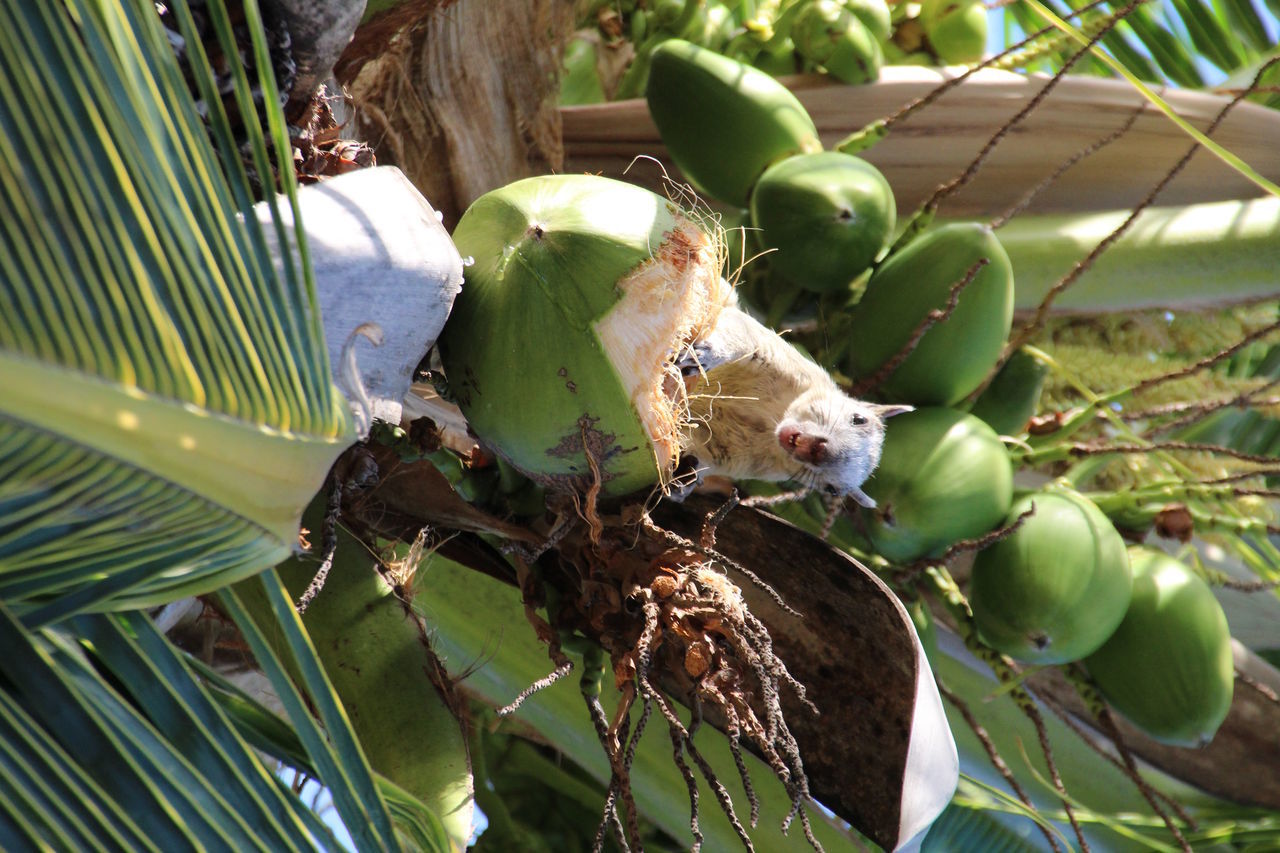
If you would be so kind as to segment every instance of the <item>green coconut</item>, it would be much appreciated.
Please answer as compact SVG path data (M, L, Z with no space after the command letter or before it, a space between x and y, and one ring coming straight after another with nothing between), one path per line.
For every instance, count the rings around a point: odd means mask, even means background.
M951 291L976 261L987 261L960 293L953 313L927 330L916 347L878 389L889 399L916 405L952 405L976 390L1000 356L1012 323L1014 292L1013 272L1007 255L991 228L974 223L952 223L927 232L887 258L870 277L863 296L853 310L849 331L852 341L845 369L854 379L872 375L907 346L918 327L931 311L945 309Z
M841 0L842 5L856 16L867 28L875 39L882 44L890 40L892 29L892 14L887 3L882 0Z
M985 388L970 410L971 414L982 419L1001 435L1017 435L1026 429L1029 421L1038 408L1042 391L1048 372L1048 366L1025 349L1019 349L1005 363L989 385Z
M1129 550L1134 582L1131 602L1118 628L1099 649L1085 659L1086 667L1110 704L1145 733L1160 741L1181 746L1202 746L1211 740L1231 708L1234 674L1229 627L1222 609L1207 583L1177 560L1161 552L1136 547Z
M1006 522L1010 524L1034 505L1035 511L1015 532L978 553L973 564L969 596L980 638L988 645L1020 661L1038 664L1056 664L1078 660L1096 651L1118 627L1128 607L1133 583L1125 544L1113 525L1090 500L1070 490L1034 492L1014 501Z
M934 54L945 63L964 64L978 62L983 58L987 40L987 8L981 0L923 0L919 18Z
M566 45L563 61L563 72L560 79L559 102L561 106L595 104L604 102L606 97L598 69L598 49L595 39L577 35Z
M833 151L794 156L774 164L761 176L751 197L751 219L766 247L775 250L769 257L770 263L806 289L821 293L844 289L873 263L879 254L887 248L896 224L896 208L892 188L876 167L858 157Z
M1004 519L1012 501L1012 467L1002 442L992 429L975 417L948 408L929 407L898 415L886 422L886 433L879 467L863 489L878 502L866 529L876 551L891 561L902 563L939 552L959 540L984 535Z
M680 39L670 39L653 50L646 90L648 108L672 160L698 191L739 207L746 207L754 183L771 163L795 154L823 150L815 125L802 105L790 91L765 72Z
M719 243L669 200L629 184L587 174L527 178L483 195L466 211L452 236L461 254L473 260L438 345L450 388L476 436L519 470L547 488L563 491L599 489L610 497L667 482L678 459L688 414L674 357L708 328L731 293L721 276Z
M796 16L791 28L791 36L799 53L806 59L822 68L831 76L845 83L856 85L876 80L884 61L883 51L876 34L860 16L837 0L810 0ZM880 21L874 17L872 27L880 27Z
M748 53L742 57L744 61L748 60L751 65L773 77L795 74L800 70L799 57L790 38L782 38L776 42L770 41L757 48L753 54Z

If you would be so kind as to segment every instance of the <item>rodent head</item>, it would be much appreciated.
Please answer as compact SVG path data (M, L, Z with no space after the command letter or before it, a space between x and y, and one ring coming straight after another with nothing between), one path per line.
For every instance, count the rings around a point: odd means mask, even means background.
M876 502L862 491L861 486L873 472L879 461L885 433L884 419L912 410L912 406L872 404L826 389L815 389L800 396L788 407L774 432L779 444L800 466L795 479L807 486L820 489L833 496L850 496L863 506L873 508Z

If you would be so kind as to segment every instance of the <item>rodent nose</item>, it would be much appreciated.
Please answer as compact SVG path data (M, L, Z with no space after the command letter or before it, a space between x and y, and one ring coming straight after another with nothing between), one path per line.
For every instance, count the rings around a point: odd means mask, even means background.
M778 438L780 445L796 459L815 465L820 464L827 458L827 438L805 434L801 430L794 428L786 428L779 431Z

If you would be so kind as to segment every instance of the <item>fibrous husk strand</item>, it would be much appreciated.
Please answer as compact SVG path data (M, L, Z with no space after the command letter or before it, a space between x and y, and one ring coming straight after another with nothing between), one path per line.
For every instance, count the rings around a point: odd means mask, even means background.
M740 590L706 554L715 553L662 529L642 514L631 514L629 524L609 516L598 536L579 525L558 547L558 563L550 553L540 560L524 590L532 624L549 647L558 675L565 667L560 638L580 635L600 644L621 697L613 720L608 720L586 673L583 690L597 735L609 761L611 777L596 840L597 850L611 831L624 849L640 850L636 808L628 781L638 741L654 707L666 722L672 745L672 759L688 786L693 850L702 847L698 774L702 776L747 851L754 848L730 794L693 740L706 713L725 729L747 796L752 826L760 813L738 740L745 738L784 784L793 804L786 825L798 817L808 840L818 850L805 808L811 797L798 745L783 714L781 695L784 685L814 713L818 711L775 652L767 627L748 610ZM687 726L677 711L676 700L695 711ZM586 668L604 672L602 662L588 650ZM634 731L630 731L632 707L639 702L642 709ZM532 610L547 603L546 620Z

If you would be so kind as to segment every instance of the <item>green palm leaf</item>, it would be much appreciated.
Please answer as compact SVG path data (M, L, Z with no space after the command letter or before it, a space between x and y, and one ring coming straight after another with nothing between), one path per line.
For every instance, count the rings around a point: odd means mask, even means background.
M929 830L921 845L921 853L949 853L962 851L981 850L991 853L1033 853L1041 848L1043 838L1038 836L1033 844L1028 838L1014 832L992 813L983 810L962 806L953 801L941 814Z
M1102 38L1102 46L1129 71L1143 81L1172 84L1184 88L1201 88L1224 75L1242 75L1257 67L1277 50L1277 43L1254 0L1169 0L1161 3L1147 3L1135 9L1117 27ZM1025 32L1040 29L1044 21L1026 4L1019 3L1009 7L1012 20ZM1078 72L1106 74L1113 73L1103 64L1087 58L1074 69ZM1061 16L1084 2L1046 2L1046 6ZM1071 53L1064 51L1050 64L1057 68ZM1128 5L1120 0L1110 0L1108 5L1115 11ZM1021 34L1010 30L1006 41L1015 41ZM1275 0L1267 0L1274 14Z
M234 588L221 591L220 603L240 629L261 668L270 680L321 779L331 788L337 808L362 849L396 849L388 808L375 787L369 765L351 728L350 722L328 679L292 603L275 572L264 572L252 581L274 614L275 626L289 650L306 696L291 679L283 659L275 654L262 630L255 624ZM315 719L307 705L314 707Z
M50 4L3 0L0 6L0 201L8 212L0 223L0 594L29 625L45 624L79 611L137 606L211 589L273 565L291 553L301 510L318 488L332 460L351 440L350 414L332 383L310 279L290 261L275 269L256 219L245 215L253 196L219 99L206 97L218 150L214 149L151 3L77 0ZM194 77L213 93L186 7L178 5ZM270 174L266 142L256 120L244 121L258 175ZM241 69L233 83L243 115L253 116L249 82ZM232 29L220 4L209 4L217 32L229 41ZM289 151L276 110L268 109L277 153ZM279 168L283 189L292 196L291 171ZM259 81L271 103L274 87L265 71ZM259 38L257 65L270 69Z
M84 635L53 629L28 634L8 610L0 606L0 639L7 651L0 663L0 763L6 770L0 792L0 839L5 849L29 849L44 843L58 849L305 849L331 835L260 761L159 635L143 618L94 615L76 620ZM161 671L169 681L154 680Z

